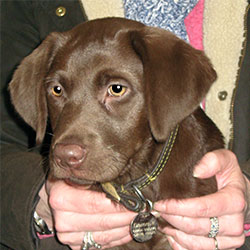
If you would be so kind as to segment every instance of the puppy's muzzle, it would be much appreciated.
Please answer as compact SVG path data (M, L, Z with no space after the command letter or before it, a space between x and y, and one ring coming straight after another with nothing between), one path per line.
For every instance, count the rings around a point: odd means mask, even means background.
M83 163L87 153L86 149L82 146L75 144L65 144L59 143L55 146L53 153L55 161L57 165L58 166L65 169L70 168L76 169L80 168Z

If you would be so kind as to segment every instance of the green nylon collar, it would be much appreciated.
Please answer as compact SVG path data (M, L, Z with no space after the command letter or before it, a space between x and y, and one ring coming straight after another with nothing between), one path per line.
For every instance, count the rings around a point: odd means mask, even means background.
M135 180L131 180L131 181L123 185L118 185L114 183L110 182L102 183L101 185L104 191L110 198L115 200L121 203L130 210L137 212L143 210L145 206L145 201L139 196L136 190L140 190L151 184L160 174L164 168L167 164L169 158L175 141L178 133L179 126L177 125L168 138L160 155L154 167L150 173L147 173L141 177Z

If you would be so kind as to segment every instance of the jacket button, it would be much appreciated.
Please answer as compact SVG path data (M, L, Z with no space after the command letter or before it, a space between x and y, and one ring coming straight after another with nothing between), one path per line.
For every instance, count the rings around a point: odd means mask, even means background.
M59 17L63 17L66 13L66 8L62 6L61 6L57 8L56 11L56 15Z
M220 101L222 101L226 100L228 94L227 91L221 91L218 93L218 97Z

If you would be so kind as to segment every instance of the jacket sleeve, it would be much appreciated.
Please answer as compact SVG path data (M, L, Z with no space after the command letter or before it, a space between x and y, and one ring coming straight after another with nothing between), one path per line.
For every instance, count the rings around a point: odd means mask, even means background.
M10 113L9 111L13 111L8 98L7 85L15 68L22 58L30 53L40 41L39 36L33 25L29 24L31 22L23 20L30 7L29 1L23 4L16 2L3 1L1 13L2 15L1 32L1 49L2 53L1 60L1 151L1 229L1 243L13 249L34 249L31 231L32 211L34 208L34 203L37 192L42 184L44 177L43 169L39 165L43 162L39 153L28 151L29 141L28 133L31 139L34 135L34 131L24 125L22 121L15 117L14 112Z
M249 180L250 178L250 158L248 161L243 164L240 165L243 172L248 178Z
M9 0L1 2L1 91L1 124L0 128L1 132L1 138L0 142L1 148L1 226L0 234L1 246L10 249L68 249L68 247L60 245L57 241L55 237L42 240L38 240L33 231L33 214L38 197L38 193L45 179L45 173L44 166L47 167L42 158L39 148L34 147L35 132L22 121L15 112L9 101L9 96L7 86L15 69L24 57L31 53L50 32L55 31L61 31L69 29L78 23L84 20L78 1L40 1L36 0L30 1ZM56 7L66 4L69 7L67 19L60 19L55 14ZM76 10L74 15L70 15L70 10Z

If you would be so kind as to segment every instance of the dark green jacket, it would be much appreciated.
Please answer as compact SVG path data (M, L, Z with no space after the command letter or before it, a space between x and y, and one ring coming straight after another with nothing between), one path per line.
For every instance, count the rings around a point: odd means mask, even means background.
M70 0L62 1L11 1L1 1L1 224L1 244L9 248L19 250L29 250L40 249L44 250L55 249L69 249L68 247L60 245L55 238L40 240L37 239L33 231L32 222L32 215L38 198L37 194L45 179L45 172L42 166L42 159L38 148L32 148L34 145L34 132L19 118L17 118L9 102L9 96L7 90L7 84L11 79L13 72L23 58L32 52L48 34L54 31L64 31L70 29L79 23L85 20L83 12L79 2ZM63 5L66 9L66 15L62 17L56 16L56 9Z
M9 96L7 90L7 85L11 78L13 72L22 59L29 54L33 49L37 47L46 36L53 31L63 31L68 30L77 24L86 20L83 8L78 0L59 0L43 1L39 0L27 1L14 1L6 0L1 2L1 211L1 220L0 225L1 239L1 249L31 250L38 249L46 250L53 249L68 249L68 247L60 245L54 237L42 240L38 240L33 230L32 223L32 217L35 206L38 199L38 191L44 182L46 170L42 166L42 158L40 154L40 148L34 147L34 133L15 113L9 102ZM244 116L250 122L249 97L246 101L240 98L241 94L250 93L249 66L250 50L249 44L245 55L240 74L240 82L237 93L235 109L235 116L236 120L235 125L236 130L234 146L236 152L242 163L249 159L250 151L250 137L249 124L242 124L240 116L242 115L242 107L244 107ZM66 7L66 14L60 18L56 13L56 9L61 6Z

